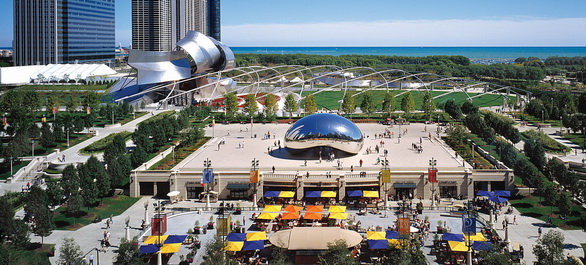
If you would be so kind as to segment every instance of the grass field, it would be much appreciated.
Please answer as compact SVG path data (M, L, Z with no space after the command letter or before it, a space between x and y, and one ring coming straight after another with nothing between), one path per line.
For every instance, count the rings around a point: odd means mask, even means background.
M11 176L10 165L10 163L4 163L0 164L0 180L5 180L9 177ZM17 162L13 163L12 168L12 173L15 174L19 169L28 165L30 161L19 161L21 162Z
M546 150L546 152L556 153L560 154L571 151L571 149L551 138L549 136L542 132L532 131L534 130L530 130L521 133L524 138L533 139L534 139L540 143Z
M314 95L318 108L338 109L340 100L341 101L345 92L342 91L324 91ZM432 91L432 96L441 96L434 100L437 104L444 103L453 98L457 104L463 104L467 99L467 95L462 92L456 92L448 94L448 91ZM499 106L503 104L502 96L494 94L486 94L473 99L473 104L480 107ZM382 102L387 91L383 90L375 90L371 91L378 109L382 108ZM423 93L419 91L411 91L415 101L416 109L421 109ZM402 95L395 97L395 103L399 106L404 95ZM402 92L398 90L390 90L389 93L396 95ZM358 94L356 101L356 105L359 106L361 101L361 96ZM305 96L316 92L312 91L306 91L301 94ZM478 94L469 93L470 96L474 96ZM400 111L400 107L396 109ZM303 102L301 102L302 107Z
M85 206L82 210L86 211L86 214L78 218L71 216L65 214L66 207L61 207L55 211L53 218L57 230L76 230L93 222L93 221L97 215L103 219L112 215L116 216L121 214L141 198L130 197L121 195L105 198L104 198L99 206L88 209Z
M160 161L154 164L149 170L167 170L172 168L194 152L204 144L211 138L205 137L200 139L192 145L175 149L175 159L173 159L173 153L168 155Z
M511 198L510 203L525 216L533 217L545 222L547 221L549 215L551 214L552 224L566 230L576 230L582 229L579 225L579 221L582 216L586 216L586 212L582 206L573 204L571 208L571 212L566 221L561 219L559 210L557 206L543 205L544 198L534 195L527 197L521 197Z

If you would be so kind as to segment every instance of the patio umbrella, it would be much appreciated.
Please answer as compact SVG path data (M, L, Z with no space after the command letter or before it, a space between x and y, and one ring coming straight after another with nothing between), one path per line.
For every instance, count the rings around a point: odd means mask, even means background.
M321 197L321 191L307 191L306 194L305 198L317 198Z
M147 245L141 245L139 248L139 252L142 254L146 254L155 253L160 249L155 245L149 244Z
M306 211L309 212L323 212L323 209L324 207L320 205L321 206L314 205L310 205L306 207Z
M410 232L413 233L419 232L419 229L415 227L411 226L410 227Z
M386 240L367 240L370 249L385 249L389 248L389 242Z
M351 191L347 191L348 197L362 197L363 195L363 194L362 190L349 190Z
M162 254L174 253L178 252L182 244L180 243L174 243L172 244L164 244L161 248L160 250Z
M306 212L303 217L304 219L315 220L321 220L322 218L322 214L318 212Z
M254 241L245 241L243 246L242 250L257 250L264 249L264 240L256 240Z
M449 241L464 242L464 236L463 234L445 233L442 236L442 240Z
M491 197L494 196L494 193L489 191L479 190L477 194L477 196Z
M490 251L493 249L492 245L493 244L489 242L475 241L472 246L473 249L477 251L483 250L484 251Z
M367 232L367 239L370 240L385 240L386 238L386 232L368 231Z
M281 211L282 206L280 205L268 205L264 207L263 212L277 212Z
M272 220L276 218L279 214L278 213L274 213L262 212L257 218L257 219L266 220Z
M401 246L401 241L398 239L387 239L387 240L390 246L391 245L392 245L398 248L402 247Z
M399 234L398 231L393 231L387 230L386 233L386 239L397 239L399 238Z
M176 196L180 194L180 191L172 191L168 193L167 192L167 196L172 197Z
M487 241L487 240L483 235L481 232L477 232L476 234L469 237L465 235L463 236L467 239L473 241Z
M334 206L330 206L328 210L328 212L335 213L341 213L345 212L347 207L345 206L336 205Z
M499 204L508 201L508 199L496 196L492 196L494 197L490 197L489 200Z
M187 236L188 235L169 235L165 241L164 240L164 244L182 243L184 242Z
M267 239L266 233L264 232L251 232L246 234L246 240L248 241L265 240Z
M363 191L363 197L378 198L379 196L379 192L377 191Z
M244 241L246 238L246 234L244 233L230 233L226 238L227 241Z
M294 220L299 219L299 212L286 212L282 214L282 218L280 219L287 220Z
M227 241L225 244L224 250L229 251L241 251L243 247L244 243L245 242L233 242Z
M506 197L510 197L511 195L510 191L504 190L498 190L494 192L494 195L497 196Z
M279 195L278 196L278 197L283 198L293 198L295 194L295 192L289 191L281 191Z
M281 210L288 212L298 212L304 209L302 208L304 207L292 205L289 205L287 206L283 209Z
M326 198L326 197L329 198L335 198L336 196L336 192L334 191L322 191L321 193L321 197Z
M265 197L278 197L280 193L280 191L266 191L264 195L262 196Z
M339 219L343 220L347 219L348 215L348 213L336 212L335 213L331 213L329 216L329 219Z
M449 246L452 251L461 252L466 252L468 251L468 247L462 242L452 241L448 241Z
M149 236L144 242L143 240L143 244L162 244L167 239L168 235L161 235L160 238L160 242L159 240L159 236Z

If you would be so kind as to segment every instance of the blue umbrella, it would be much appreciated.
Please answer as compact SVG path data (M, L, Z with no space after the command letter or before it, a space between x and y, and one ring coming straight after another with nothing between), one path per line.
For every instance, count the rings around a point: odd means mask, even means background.
M246 237L246 233L230 233L226 238L227 241L235 242L238 241L245 241Z
M257 240L253 241L244 241L244 245L242 249L243 250L257 250L264 249L264 240Z
M370 249L385 249L389 248L389 244L387 240L367 240Z
M485 251L490 251L493 249L492 245L493 244L489 242L475 241L472 246L474 250L478 251L482 250Z
M510 191L502 190L498 190L494 192L494 195L497 196L506 197L510 197L511 195Z
M164 244L182 243L184 242L187 236L188 235L169 235L165 241L164 240Z
M280 191L266 191L264 195L262 196L265 197L278 197L280 193Z
M305 197L310 198L320 198L321 196L321 191L307 191Z
M139 251L141 254L145 254L156 253L159 249L158 247L152 244L147 244L149 245L142 245L139 247Z
M494 196L494 193L489 191L479 190L477 194L477 196L491 197Z
M386 231L386 239L399 239L399 235L398 231Z
M444 233L442 236L442 240L451 241L464 242L464 235L462 234Z
M492 196L494 197L490 197L489 200L494 202L497 203L503 203L507 201L508 201L508 199L496 196Z
M347 191L348 197L362 197L363 195L363 194L362 190L349 190L351 191Z

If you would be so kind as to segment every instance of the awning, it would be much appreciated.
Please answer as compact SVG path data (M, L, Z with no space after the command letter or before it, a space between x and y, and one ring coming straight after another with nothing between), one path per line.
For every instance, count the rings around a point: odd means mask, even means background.
M393 231L387 230L386 233L385 237L388 239L399 239L400 236L399 235L398 231Z
M315 220L321 220L322 218L322 214L317 212L306 212L303 217L304 219Z
M492 243L490 242L475 241L472 246L474 250L478 251L480 250L487 251L491 251L493 248Z
M299 212L286 212L282 214L282 220L295 220L299 219Z
M174 253L178 252L182 244L180 243L176 243L172 244L164 244L161 248L161 253L165 254L170 253Z
M285 198L293 198L295 194L295 192L289 191L281 191L278 197Z
M379 192L377 191L363 191L363 197L365 197L378 198L379 196Z
M323 212L324 206L320 205L310 205L306 207L306 211L309 212Z
M347 219L348 215L348 213L338 212L334 212L329 215L329 219L338 219L343 220Z
M496 190L494 193L495 196L508 197L512 196L511 195L510 191L502 190Z
M414 183L394 183L393 186L395 189L400 188L415 188L418 186Z
M264 220L272 220L276 218L279 214L277 213L262 212L257 218L257 219Z
M349 190L348 192L347 190L348 197L362 197L363 193L362 190Z
M266 191L264 195L262 196L265 197L278 197L280 193L280 191Z
M310 198L317 198L321 197L321 191L307 191L305 197Z
M452 241L448 241L449 246L452 251L461 252L466 252L468 251L468 247L462 242Z
M158 251L158 247L155 245L150 244L146 245L142 245L139 247L139 251L141 254L145 254L156 253Z
M386 238L386 232L368 231L367 232L367 239L372 240L385 240Z
M328 210L328 212L335 213L341 213L345 212L347 207L346 206L334 205L335 206L330 206Z
M487 240L483 235L481 232L477 232L476 234L469 237L465 235L463 236L467 239L473 241L487 241Z
M463 234L445 233L442 236L442 240L449 241L463 242L464 240L464 236Z
M370 249L385 249L389 248L389 242L386 240L367 240L368 244Z
M264 240L258 240L254 241L244 241L244 245L242 249L243 250L257 250L264 249Z
M169 235L165 241L164 240L164 244L170 244L179 243L183 243L185 240L187 236L188 235Z
M263 212L279 212L281 210L282 206L280 205L266 205L263 210Z
M149 236L144 242L143 240L143 244L162 244L167 239L168 235L163 235L159 236ZM160 241L158 241L159 239L160 237Z
M336 196L336 192L334 191L322 191L321 193L321 197L326 198L335 198Z
M230 233L226 238L227 241L244 241L246 238L246 234L244 233Z
M266 233L264 232L251 232L246 234L246 240L249 241L262 240L266 240L267 238Z
M283 209L283 211L292 212L298 212L304 209L302 208L304 207L292 205L289 205L287 206Z
M177 196L181 193L178 191L172 191L168 193L167 192L167 196L172 197Z
M229 251L239 251L243 248L244 242L231 242L229 241L224 244L226 244L224 248L224 250Z
M249 184L247 183L228 183L226 187L227 189L232 190L248 190L249 188Z

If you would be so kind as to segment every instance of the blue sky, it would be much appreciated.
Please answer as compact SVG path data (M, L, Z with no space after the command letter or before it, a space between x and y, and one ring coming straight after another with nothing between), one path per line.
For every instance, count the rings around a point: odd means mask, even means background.
M292 1L262 0L222 0L222 41L229 46L586 46L586 17L583 12L586 8L586 0L531 0L493 0L489 1L467 0L420 0L406 1L384 0L296 0ZM131 15L130 0L117 0L116 9L117 42L127 47L131 38ZM0 46L10 46L12 35L12 0L0 0Z

